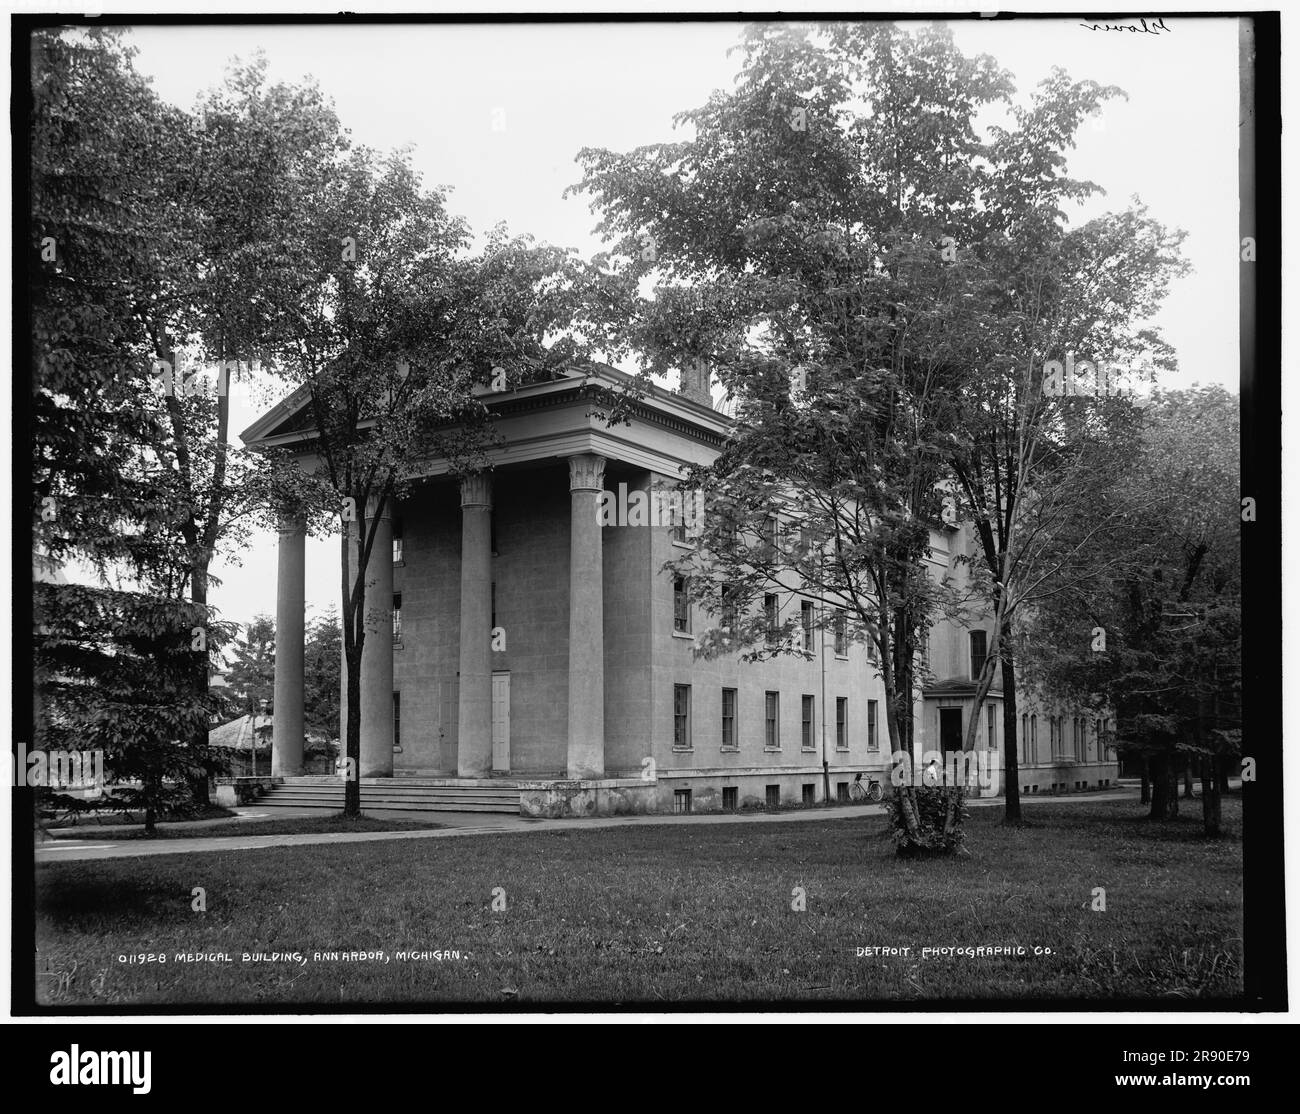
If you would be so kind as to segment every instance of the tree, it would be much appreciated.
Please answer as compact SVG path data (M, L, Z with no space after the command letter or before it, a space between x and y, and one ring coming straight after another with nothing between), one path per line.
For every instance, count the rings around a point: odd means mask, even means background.
M945 398L959 388L974 322L962 270L945 268L943 237L970 224L983 177L973 122L977 112L1009 95L1009 79L989 58L965 59L942 26L907 34L889 26L829 25L816 29L764 24L745 29L744 64L735 89L676 119L694 127L694 139L621 153L584 149L581 188L593 195L623 274L653 282L650 296L628 313L622 335L645 359L646 373L694 375L711 366L737 405L738 428L716 462L687 476L714 501L698 559L679 562L708 609L718 615L743 608L771 589L809 594L851 638L877 647L891 749L911 754L919 636L952 595L923 572L931 531L942 515ZM773 547L735 529L779 512L790 515L801 536L792 546ZM732 644L774 644L758 615L704 648L707 654ZM905 812L913 844L920 843L916 804L909 795ZM954 798L945 823L949 836L959 810Z
M1101 699L1114 708L1117 722L1114 739L1122 752L1145 757L1151 769L1151 819L1165 820L1178 814L1178 762L1189 761L1201 772L1203 818L1208 835L1219 832L1219 769L1240 752L1241 654L1238 471L1237 451L1239 419L1236 399L1219 387L1157 393L1148 408L1140 447L1105 491L1105 498L1128 509L1125 538L1134 559L1100 591L1086 598L1062 590L1037 609L1028 635L1044 648L1035 665L1045 681L1065 691ZM1112 540L1093 538L1083 560L1110 548Z
M85 560L102 586L50 585L39 590L36 638L41 710L36 740L43 745L66 738L67 725L84 724L86 738L101 741L115 778L139 776L145 785L147 826L152 826L164 784L184 770L207 785L203 770L214 763L207 749L208 669L225 633L223 626L200 619L184 601L186 550L176 522L172 476L159 457L167 434L157 412L149 406L151 343L139 307L140 292L151 288L170 245L163 213L166 175L157 152L168 150L174 120L132 68L119 31L39 31L32 35L32 209L29 275L33 373L33 515L35 548L57 561ZM188 692L177 691L177 670L192 679ZM149 686L133 696L131 683Z
M336 605L331 605L328 612L308 628L304 660L304 684L305 726L307 731L321 735L328 740L337 737L340 724L340 685L342 642L342 630Z
M273 702L274 694L275 628L273 619L265 614L257 616L248 624L231 649L232 657L227 678L232 694L245 714L258 714L262 701Z

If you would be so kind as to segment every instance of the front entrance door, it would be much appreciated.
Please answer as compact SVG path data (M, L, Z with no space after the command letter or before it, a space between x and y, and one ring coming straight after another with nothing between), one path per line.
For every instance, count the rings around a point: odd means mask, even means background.
M492 768L494 772L509 772L510 766L510 672L499 672L492 675Z
M963 745L962 708L940 708L940 736L941 748L945 756L952 751L962 752Z

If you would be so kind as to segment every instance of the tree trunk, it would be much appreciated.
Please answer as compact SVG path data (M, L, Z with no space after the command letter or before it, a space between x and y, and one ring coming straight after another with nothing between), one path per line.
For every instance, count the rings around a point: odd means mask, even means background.
M1176 760L1171 758L1168 763L1167 771L1169 787L1166 802L1166 814L1165 819L1176 819L1179 814L1179 777Z
M1229 778L1234 762L1232 756L1219 756L1216 761L1216 775L1218 782L1219 791L1221 795L1229 795L1231 791Z
M1151 787L1149 819L1162 821L1169 818L1169 800L1171 793L1170 761L1167 756L1161 755L1149 758L1149 763ZM1173 796L1176 803L1176 792Z
M1193 784L1192 760L1189 756L1184 765L1183 772L1183 799L1191 799L1194 797Z
M1002 673L1004 722L1003 726L1005 778L1005 802L1004 823L1018 825L1022 823L1019 783L1018 750L1018 726L1014 666L1009 631L1004 633L1002 644Z
M156 813L153 805L146 805L144 812L144 820L145 832L147 836L152 836L156 835Z
M1141 759L1141 790L1140 803L1145 804L1151 804L1152 800L1150 771L1150 764L1147 758Z
M1215 759L1211 756L1204 756L1201 761L1202 811L1205 834L1209 837L1218 837L1221 829L1221 805L1215 771Z
M198 754L203 756L201 763L202 769L190 778L189 784L193 802L201 807L210 806L210 773L206 760L208 752L208 724L204 722L195 727L189 746ZM205 561L193 569L191 598L193 603L201 605L206 608L208 591L208 565ZM197 660L195 678L196 692L204 699L209 692L209 655L206 650L195 655Z

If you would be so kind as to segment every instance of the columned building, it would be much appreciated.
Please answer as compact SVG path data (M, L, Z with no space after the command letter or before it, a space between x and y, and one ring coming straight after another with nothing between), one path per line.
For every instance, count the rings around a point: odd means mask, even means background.
M385 510L367 574L367 634L361 666L361 777L519 786L522 810L535 814L722 809L820 801L845 795L858 771L888 779L889 753L883 689L873 651L820 631L809 632L808 654L746 664L736 655L705 659L692 654L700 631L717 621L690 604L689 586L663 569L692 539L634 510L680 479L683 466L715 458L733 420L710 404L706 383L688 381L680 393L652 387L634 403L628 424L610 425L597 413L596 389L625 387L630 377L606 367L486 396L500 443L487 451L487 469L456 477L448 460L430 459L402 504ZM285 516L279 540L274 773L287 778L302 772L303 531L301 519ZM917 696L918 751L937 747L971 702L943 683L966 678L955 650L966 633L939 625L932 634L930 654L944 659L934 687ZM305 392L299 390L242 434L249 447L302 447L301 464L314 467ZM937 572L948 564L962 531L935 526L932 564ZM1092 785L1114 777L1114 763L1098 750L1085 772ZM810 602L791 593L775 601L780 620L804 614ZM601 520L602 495L617 506L616 524ZM1002 745L996 728L981 745Z

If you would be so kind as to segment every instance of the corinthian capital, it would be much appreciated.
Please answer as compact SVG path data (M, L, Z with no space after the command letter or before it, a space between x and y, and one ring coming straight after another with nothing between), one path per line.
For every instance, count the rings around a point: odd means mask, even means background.
M570 491L586 490L601 491L603 487L603 477L606 459L598 454L579 454L568 458L570 469Z
M492 497L491 476L489 472L481 471L466 476L461 479L461 507L476 506L492 507Z

